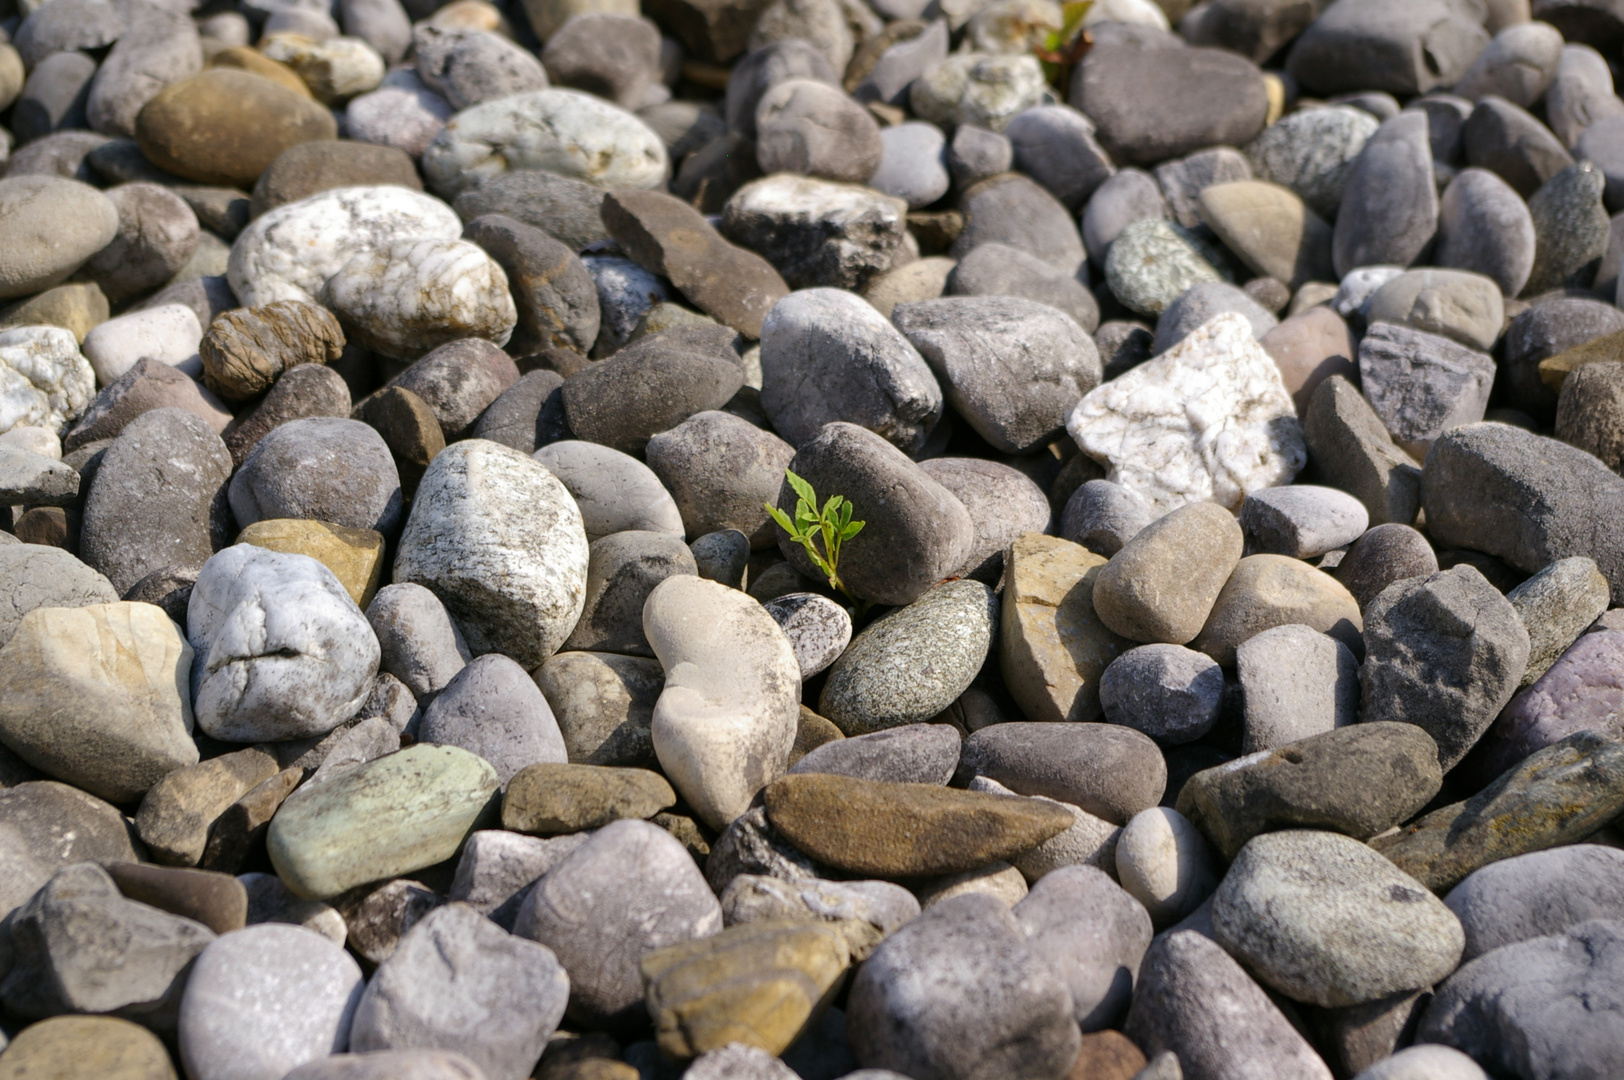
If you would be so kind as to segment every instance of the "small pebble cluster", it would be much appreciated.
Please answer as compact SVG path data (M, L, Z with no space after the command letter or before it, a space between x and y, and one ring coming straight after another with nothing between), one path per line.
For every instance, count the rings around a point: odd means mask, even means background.
M1624 1075L1624 279L1624 6L1614 0L267 0L0 0L0 1080L1617 1080ZM789 532L803 512L861 524L838 552Z

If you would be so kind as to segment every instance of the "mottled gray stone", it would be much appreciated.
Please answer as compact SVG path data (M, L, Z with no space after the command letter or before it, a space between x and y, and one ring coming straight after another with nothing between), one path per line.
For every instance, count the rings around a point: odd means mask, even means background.
M1062 272L1025 251L1001 243L987 242L969 250L950 270L945 286L947 296L1003 296L1020 297L1050 306L1070 316L1086 331L1092 332L1099 324L1099 306L1093 295L1075 275Z
M1357 498L1336 488L1307 485L1289 485L1253 492L1243 502L1238 518L1247 537L1248 553L1275 553L1302 559L1312 559L1352 543L1367 530L1369 522L1369 513Z
M963 504L971 519L975 534L969 555L955 576L968 577L996 588L1002 577L1006 554L1012 543L1028 532L1047 533L1052 522L1052 509L1042 489L1021 471L1006 464L981 458L942 457L928 459L920 464L924 472L938 482Z
M735 415L717 410L694 414L680 424L651 438L645 453L648 466L671 493L688 535L695 538L722 530L736 530L745 534L753 547L764 548L776 545L776 529L762 504L775 499L795 450L787 441Z
M1218 314L1233 313L1243 316L1252 328L1254 337L1260 339L1278 324L1278 319L1241 289L1225 282L1203 281L1192 285L1179 294L1160 314L1152 347L1152 355L1166 352Z
M1344 275L1358 267L1384 264L1405 267L1415 260L1433 237L1437 226L1438 204L1426 118L1422 113L1404 112L1384 123L1364 146L1350 169L1337 215L1333 237L1333 259L1337 272Z
M913 723L829 742L811 751L790 769L790 773L827 773L887 782L947 785L958 766L961 740L958 731L945 724Z
M1159 315L1193 286L1205 282L1226 282L1226 275L1214 260L1219 258L1215 252L1204 251L1194 233L1162 218L1142 218L1127 225L1112 244L1104 269L1105 279L1113 295L1126 306L1140 314Z
M1264 631L1242 642L1236 649L1237 676L1244 701L1243 754L1272 749L1356 722L1360 702L1359 665L1348 645L1304 625L1290 624Z
M521 768L540 762L567 762L565 743L545 697L522 667L507 656L488 654L472 660L453 676L427 707L416 736L421 743L460 747L485 759L495 768L499 783L505 785Z
M1593 561L1581 555L1554 561L1506 595L1530 635L1529 663L1521 681L1522 686L1530 685L1547 671L1594 621L1606 611L1611 589Z
M1334 218L1356 158L1380 125L1368 112L1347 105L1322 108L1297 110L1268 127L1245 148L1257 178L1281 184L1298 194L1309 208L1326 220Z
M1594 278L1596 265L1606 252L1610 230L1610 218L1602 200L1607 181L1599 166L1584 160L1550 176L1529 197L1528 206L1536 237L1534 263L1524 291L1533 295L1564 286L1587 287Z
M1496 370L1492 357L1447 338L1394 323L1375 323L1360 342L1358 359L1364 395L1399 447L1421 458L1433 442L1451 429L1483 419Z
M1164 745L1175 745L1199 739L1217 722L1223 697L1224 675L1218 664L1206 655L1179 645L1149 644L1126 650L1106 667L1100 681L1100 698L1106 720L1144 733Z
M844 608L828 598L816 593L794 592L776 597L763 605L789 638L804 680L825 670L844 652L851 640L852 630L851 618Z
M401 521L403 501L398 470L383 437L368 424L347 418L311 417L284 423L261 438L232 479L228 494L239 527L263 520L281 518L318 520L393 535Z

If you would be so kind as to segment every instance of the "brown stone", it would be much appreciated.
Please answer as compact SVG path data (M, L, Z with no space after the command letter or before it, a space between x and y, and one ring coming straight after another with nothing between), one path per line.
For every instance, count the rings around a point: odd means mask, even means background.
M1329 306L1316 306L1287 318L1266 333L1258 342L1279 367L1287 391L1291 394L1299 416L1305 415L1318 385L1335 374L1351 379L1356 371L1356 345L1346 322Z
M1078 1056L1065 1080L1131 1080L1148 1064L1144 1053L1129 1039L1119 1031L1108 1029L1083 1034L1081 1048Z
M790 292L787 284L773 266L760 256L730 243L693 207L672 196L652 191L623 190L609 193L602 206L604 226L632 259L649 271L668 278L696 307L749 338L760 338L763 320L776 302Z
M266 78L308 99L314 99L309 88L292 68L263 54L259 50L246 46L229 46L213 54L205 64L205 68L223 68L246 72Z
M356 604L364 610L370 603L380 584L383 565L384 539L378 531L307 519L264 519L250 525L239 533L236 543L252 545L279 552L305 555L315 559L331 570Z
M765 788L765 806L770 823L794 846L815 859L851 873L877 877L917 877L958 873L1021 854L1072 826L1074 816L1058 804L970 792L931 785L870 781L844 776L806 773L783 776Z
M802 705L800 709L796 738L792 747L788 763L791 767L808 753L820 746L846 737L833 722Z
M998 649L1000 666L1007 689L1028 719L1035 721L1094 721L1101 715L1098 688L1105 666L1133 644L1112 632L1099 618L1093 606L1093 587L1107 560L1080 545L1038 533L1026 533L1014 542L1007 557Z
M340 358L346 340L336 318L324 308L294 300L284 300L257 307L224 312L207 328L199 347L205 386L228 402L243 402L266 392L283 372L302 363L327 364Z
M676 795L667 781L653 770L578 764L538 763L523 768L509 781L502 803L502 827L513 831L548 836L595 829L624 818L645 819L676 804Z
M358 418L379 431L395 460L404 493L414 492L430 462L446 445L445 437L432 409L420 396L406 388L393 386L384 388L366 399L357 409Z
M349 418L353 406L349 389L340 372L321 363L304 363L284 372L258 402L243 408L222 433L222 438L233 457L234 464L239 467L262 438L277 427L293 420L314 417Z
M225 430L232 418L219 399L181 371L151 357L144 357L102 391L79 421L63 438L64 453L89 443L116 438L130 422L146 412L162 408L178 408L200 418L218 433Z
M1331 257L1332 230L1329 225L1305 205L1302 199L1288 188L1261 180L1242 180L1208 186L1199 193L1201 218L1253 272L1276 279L1293 289L1308 281L1336 276Z
M277 809L304 777L305 769L290 766L277 772L249 790L222 812L209 830L200 863L202 867L227 873L239 872L257 842L262 840Z
M1197 637L1240 559L1244 545L1243 531L1231 513L1215 502L1197 502L1174 510L1140 531L1112 557L1094 580L1092 598L1097 615L1107 628L1132 641L1186 645Z
M232 875L217 872L184 868L163 867L140 863L115 863L107 867L107 871L125 897L201 923L219 935L243 928L246 924L248 898L244 886Z
M1392 436L1369 403L1348 378L1335 373L1317 385L1307 409L1301 412L1305 440L1322 482L1350 493L1367 508L1370 526L1413 523L1421 508L1421 465L1393 441Z
M643 12L679 38L688 52L702 61L710 63L725 63L745 51L751 31L770 0L651 0L643 6Z
M1359 605L1345 587L1331 575L1297 559L1279 555L1263 554L1242 558L1219 595L1204 628L1189 646L1212 657L1226 668L1234 668L1236 647L1255 635L1278 626L1299 623L1337 638L1352 648L1359 646L1363 626Z
M1559 392L1568 376L1579 367L1599 361L1624 361L1624 331L1617 331L1591 340L1539 362L1538 369L1541 381L1552 390Z
M334 115L316 102L262 76L227 68L212 68L164 88L143 107L136 121L136 138L144 155L156 165L185 178L208 184L244 186L253 184L282 151L298 143L338 137Z
M0 1080L176 1080L176 1071L162 1042L149 1030L127 1020L103 1016L59 1016L33 1023L18 1034L0 1058Z
M251 196L250 213L253 218L277 207L338 187L365 185L392 185L422 191L422 183L412 158L399 148L349 140L330 141L324 140L297 144L282 152L259 177Z
M1559 439L1594 455L1615 472L1624 473L1624 363L1608 361L1584 365L1570 375L1561 390L1556 417L1556 434ZM21 522L17 531L21 537Z
M348 929L347 942L352 950L373 964L381 964L392 955L402 936L419 920L445 902L445 898L419 882L406 879L395 879L375 884L359 886L333 900L333 904L342 916Z
M54 506L36 506L26 511L13 525L13 532L22 543L61 548L74 553L77 549L77 528L71 530L66 509Z
M58 286L0 309L0 328L34 325L58 326L72 331L81 345L89 331L110 317L110 303L98 284L91 282L75 282Z
M249 791L278 772L276 756L255 746L210 759L168 774L147 792L135 817L136 830L156 861L169 866L194 866L203 858L213 823Z

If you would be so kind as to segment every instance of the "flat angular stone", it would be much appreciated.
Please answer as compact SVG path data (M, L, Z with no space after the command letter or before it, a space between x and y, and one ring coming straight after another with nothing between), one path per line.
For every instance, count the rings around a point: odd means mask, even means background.
M1236 507L1248 492L1290 481L1308 459L1292 402L1274 362L1255 342L1250 325L1240 315L1218 315L1166 353L1087 394L1071 413L1066 428L1086 454L1109 465L1108 478L1138 491L1163 511L1210 498L1226 508ZM1161 403L1170 397L1183 403L1177 414L1169 414Z
M799 774L783 777L768 786L765 798L769 821L793 843L817 859L850 872L882 877L917 876L962 872L1025 850L1068 828L1072 817L1057 807L924 785L903 785L818 774Z
M1368 401L1348 379L1334 374L1317 387L1302 420L1305 443L1323 481L1352 495L1364 505L1373 526L1395 523L1406 526L1414 521L1420 505L1421 465L1395 443L1392 435Z
M136 829L156 862L174 866L196 866L204 855L211 828L215 821L243 796L279 771L276 755L254 746L207 760L168 774L147 792L136 815Z
M1447 891L1481 866L1523 854L1582 841L1617 813L1624 800L1624 789L1619 778L1624 767L1624 752L1617 743L1592 732L1580 732L1535 753L1472 798L1435 810L1392 834L1372 841L1371 846L1435 892Z
M1494 382L1495 364L1490 356L1441 336L1392 323L1375 323L1359 345L1359 363L1364 394L1399 446L1422 458L1433 441L1450 429L1481 420Z
M539 763L520 770L509 782L502 801L502 827L513 831L544 836L592 830L624 818L645 819L676 804L676 795L662 776L650 770L615 768L589 765Z

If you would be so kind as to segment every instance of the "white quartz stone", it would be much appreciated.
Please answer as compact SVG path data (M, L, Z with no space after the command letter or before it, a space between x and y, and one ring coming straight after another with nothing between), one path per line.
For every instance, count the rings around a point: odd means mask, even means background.
M1082 450L1108 467L1108 479L1132 489L1150 501L1159 516L1192 502L1211 500L1233 510L1253 491L1290 482L1307 462L1307 452L1292 400L1275 363L1254 339L1250 325L1243 316L1225 312L1208 321L1167 352L1088 393L1071 413L1066 427Z
M96 394L94 370L80 351L72 331L52 326L23 326L0 332L0 434L19 426L45 427L60 435L69 423L81 415Z
M417 239L400 241L356 255L328 281L323 299L339 316L351 341L378 354L398 359L415 359L439 345L472 337L484 338L500 346L509 340L518 317L504 271L480 246L460 239Z

